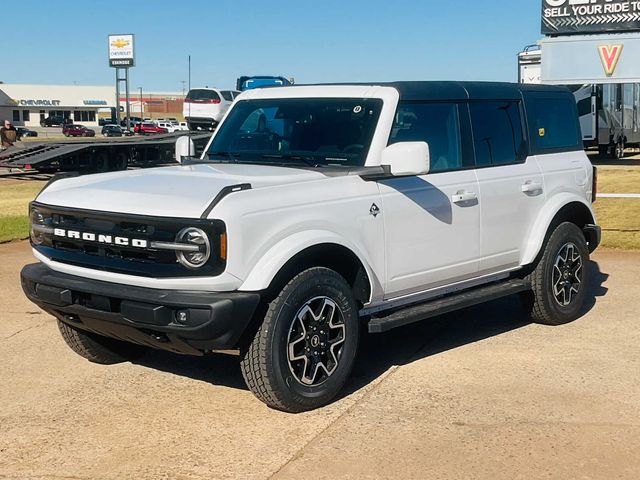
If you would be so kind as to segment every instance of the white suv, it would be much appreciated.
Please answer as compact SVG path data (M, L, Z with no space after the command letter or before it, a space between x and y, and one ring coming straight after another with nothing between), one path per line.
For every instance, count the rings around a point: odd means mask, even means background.
M547 324L567 323L581 315L589 283L589 255L599 244L600 234L591 205L595 192L595 171L583 151L575 101L567 89L556 87L491 83L401 82L388 84L289 87L255 90L243 93L213 135L201 158L182 157L185 165L63 179L48 184L31 205L31 243L39 263L24 267L21 280L27 297L57 318L63 337L74 351L94 362L109 363L133 357L145 346L194 355L233 349L240 350L242 374L252 392L271 407L296 413L329 403L344 385L354 362L361 330L376 333L517 292L532 320Z
M189 130L213 130L223 117L231 105L237 92L230 90L221 90L213 88L199 88L190 90L185 98L183 108L183 114L189 126Z

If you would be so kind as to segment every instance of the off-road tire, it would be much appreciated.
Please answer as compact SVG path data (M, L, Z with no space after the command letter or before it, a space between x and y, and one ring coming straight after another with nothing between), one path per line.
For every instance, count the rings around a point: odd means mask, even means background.
M66 343L73 351L91 362L105 365L119 363L135 359L142 355L145 351L144 347L95 334L77 329L63 322L58 320L58 326L62 336Z
M352 369L359 341L359 323L358 310L350 287L343 277L332 270L321 267L314 267L301 272L292 279L268 305L264 319L254 337L242 349L241 371L247 385L256 396L270 407L279 410L294 413L311 410L325 405L332 401L342 388ZM334 369L322 383L305 385L295 374L290 357L291 345L302 341L291 342L292 330L300 320L301 313L307 305L312 305L318 298L331 300L339 310L333 310L331 315L338 314L342 320L344 341L341 348L335 356ZM318 374L319 369L312 366L317 359L311 361L312 369ZM303 376L307 369L307 361L304 361Z
M620 139L617 143L614 150L614 158L618 160L623 159L625 155L625 143L623 139Z
M574 223L564 222L557 226L547 241L544 251L535 269L528 277L532 287L532 292L528 295L523 296L524 304L533 322L548 325L561 325L572 321L580 316L588 289L589 281L589 250L584 236L581 230ZM582 267L576 276L581 280L577 291L566 306L556 299L553 286L554 282L553 277L556 263L566 245L574 245L576 254L580 257Z

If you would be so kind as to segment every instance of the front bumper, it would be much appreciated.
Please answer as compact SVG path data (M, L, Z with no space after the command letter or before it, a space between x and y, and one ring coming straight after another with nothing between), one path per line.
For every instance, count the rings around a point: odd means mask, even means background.
M206 351L236 349L242 335L250 324L260 300L260 293L240 292L216 293L153 289L105 282L59 273L40 263L25 266L21 273L22 288L29 299L41 308L71 326L102 335L155 348L184 354L201 355ZM186 318L179 319L178 312L186 312Z

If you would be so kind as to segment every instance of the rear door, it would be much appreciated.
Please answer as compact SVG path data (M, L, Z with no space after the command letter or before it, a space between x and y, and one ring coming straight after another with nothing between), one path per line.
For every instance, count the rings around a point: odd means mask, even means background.
M478 271L480 212L478 201L478 186L474 169L466 104L449 102L400 103L389 143L408 141L426 141L430 147L431 169L428 175L394 178L379 182L385 228L386 268L386 297L392 298L449 284L476 276Z
M523 242L544 203L544 190L543 177L535 158L528 155L528 145L526 140L524 114L522 100L479 100L470 102L470 109L479 186L479 199L481 206L480 258L479 267L480 274L490 274L519 266Z

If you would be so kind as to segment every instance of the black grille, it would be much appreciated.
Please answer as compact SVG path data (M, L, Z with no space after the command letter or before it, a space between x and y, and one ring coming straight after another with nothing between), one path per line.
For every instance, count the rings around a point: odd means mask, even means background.
M153 217L53 207L33 202L32 207L37 209L44 217L44 224L47 228L69 230L146 241L149 246L152 242L174 242L178 232L185 227L197 227L206 232L210 239L212 251L211 257L206 265L196 270L190 270L179 264L173 251L160 249L125 246L86 240L66 238L47 233L41 245L33 245L35 249L52 260L68 264L121 273L153 277L195 276L212 276L220 274L224 270L225 262L220 256L220 236L225 230L224 223L217 220Z

